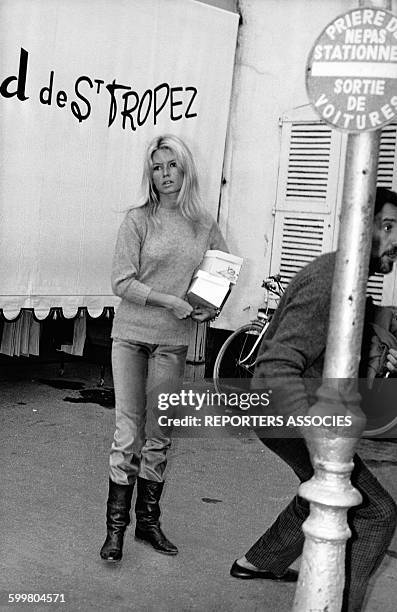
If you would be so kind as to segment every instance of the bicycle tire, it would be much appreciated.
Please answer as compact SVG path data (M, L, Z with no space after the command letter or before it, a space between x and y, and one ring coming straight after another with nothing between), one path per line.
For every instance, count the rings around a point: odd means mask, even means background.
M263 333L264 327L267 329L268 322L263 326L261 323L252 322L241 327L232 333L223 344L218 354L214 365L213 376L213 380L216 392L220 394L222 393L239 392L243 390L249 390L250 383L249 382L252 377L254 368L251 364L255 363L260 343L259 343L249 361L249 367L242 367L239 363L244 357L244 355L248 355L259 335Z

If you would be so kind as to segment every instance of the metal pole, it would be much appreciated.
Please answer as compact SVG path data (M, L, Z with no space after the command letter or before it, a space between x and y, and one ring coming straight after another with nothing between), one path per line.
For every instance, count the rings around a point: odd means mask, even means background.
M299 578L293 608L294 612L322 611L339 612L341 608L344 583L344 562L346 541L351 535L346 518L348 508L361 502L361 495L350 485L350 474L353 466L352 457L359 437L364 429L365 419L359 409L359 396L356 389L356 381L360 356L372 227L373 209L376 187L377 165L380 132L374 132L348 136L348 140L342 216L332 293L329 328L322 384L318 393L319 402L311 409L310 414L328 415L337 413L353 415L356 425L355 434L339 435L337 430L324 428L308 428L303 431L309 449L315 474L311 480L301 485L299 494L311 502L310 516L304 524L305 541Z
M367 7L365 6L389 10L393 9L392 8L392 0L359 0L358 3L359 7Z
M341 224L333 283L329 326L322 384L318 393L318 402L311 409L311 414L352 414L357 427L351 437L339 435L337 430L310 428L304 432L306 442L309 449L314 470L314 476L310 481L302 484L299 490L300 495L310 501L310 515L303 527L305 540L298 583L293 606L293 612L340 612L343 595L346 540L352 535L347 523L347 509L361 502L361 495L350 483L354 450L365 425L365 418L359 407L360 398L357 392L357 378L361 347L365 305L367 279L373 222L373 206L375 201L380 131L348 136L347 154L343 195ZM359 6L370 6L391 10L391 0L359 0Z

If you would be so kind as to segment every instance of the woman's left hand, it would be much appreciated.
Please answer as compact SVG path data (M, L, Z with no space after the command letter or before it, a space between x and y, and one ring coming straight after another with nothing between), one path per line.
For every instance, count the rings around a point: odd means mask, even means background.
M386 366L389 371L393 374L395 375L397 372L397 350L392 348L390 348L387 358Z
M214 308L196 306L193 310L191 314L191 318L200 323L207 321L214 320L218 314L218 310Z

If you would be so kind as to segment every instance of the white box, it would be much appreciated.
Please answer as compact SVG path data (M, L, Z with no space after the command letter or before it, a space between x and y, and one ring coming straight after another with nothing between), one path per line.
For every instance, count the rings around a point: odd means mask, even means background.
M228 280L219 276L201 270L197 270L187 294L187 299L192 306L201 306L215 308L219 308L222 306L228 295L230 290L230 284Z
M207 250L205 254L202 262L200 265L200 269L209 273L215 275L225 278L231 283L236 284L241 268L243 262L243 258L218 250Z

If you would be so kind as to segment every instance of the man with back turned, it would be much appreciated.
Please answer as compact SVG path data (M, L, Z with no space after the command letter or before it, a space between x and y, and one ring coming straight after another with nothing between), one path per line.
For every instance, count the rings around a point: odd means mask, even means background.
M253 381L253 389L266 385L266 381L277 378L287 381L287 392L275 397L279 405L272 404L272 410L284 415L305 414L315 399L308 394L307 383L322 376L327 336L335 253L328 253L314 260L294 277L282 298L261 346ZM352 535L346 546L346 575L342 612L357 612L361 609L368 581L382 561L395 529L397 512L396 503L356 454L351 480L362 496L362 503L349 511L348 520ZM304 539L302 525L309 515L309 503L297 494L271 526L241 558L235 561L231 569L231 576L242 579L260 578L289 582L297 581L297 572L288 567L302 554ZM369 273L389 274L397 257L397 194L385 188L377 188ZM261 441L291 467L302 483L314 476L310 456L303 438L261 438ZM397 350L390 348L386 358L386 368L394 374L397 370ZM364 339L370 328L369 324L373 315L373 306L367 304ZM364 340L360 368L364 361Z

